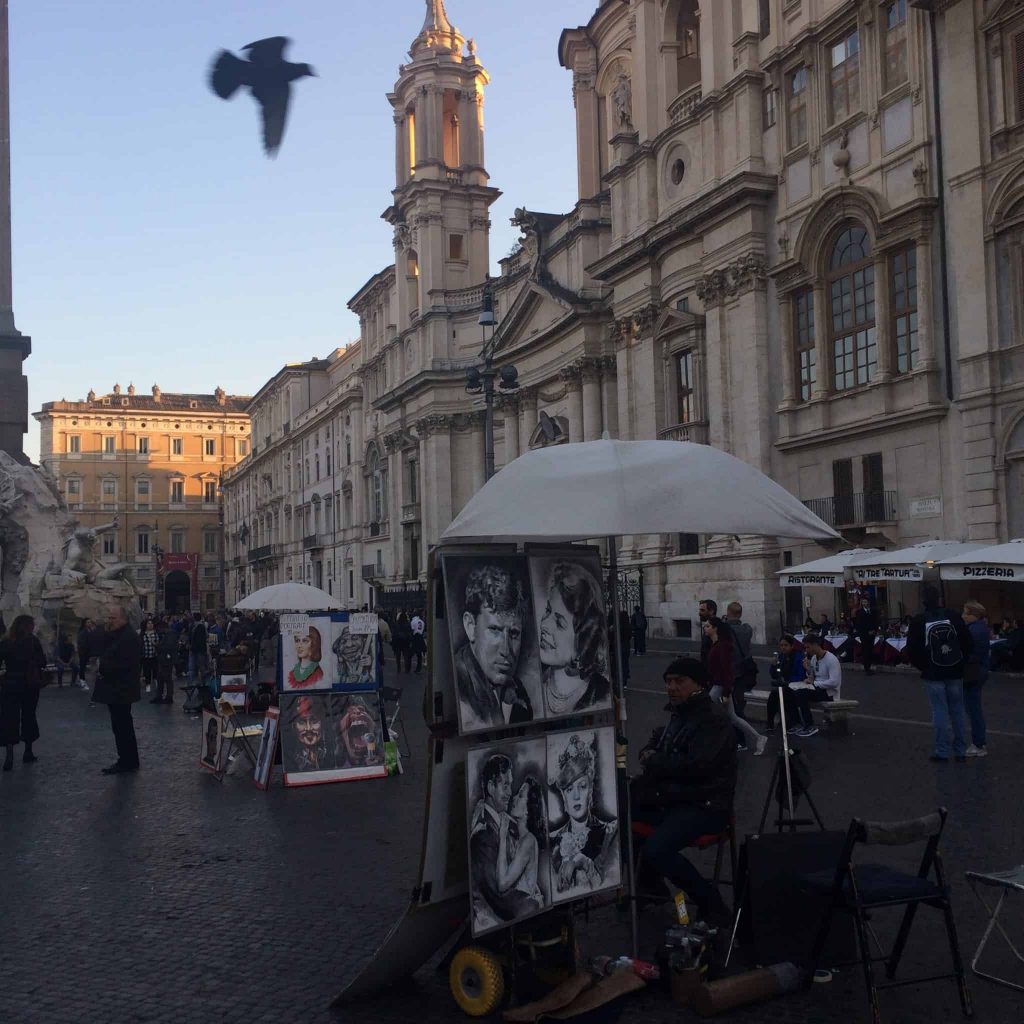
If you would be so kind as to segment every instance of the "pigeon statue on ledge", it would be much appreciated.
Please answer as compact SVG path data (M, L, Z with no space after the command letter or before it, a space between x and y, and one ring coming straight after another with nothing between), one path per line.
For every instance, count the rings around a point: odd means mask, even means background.
M291 41L285 37L270 37L247 45L241 49L248 52L249 59L244 61L225 49L220 52L213 63L209 79L212 90L222 99L229 100L240 87L247 86L261 107L264 148L268 156L275 157L281 145L287 117L292 82L303 77L317 76L310 64L287 62L282 54Z

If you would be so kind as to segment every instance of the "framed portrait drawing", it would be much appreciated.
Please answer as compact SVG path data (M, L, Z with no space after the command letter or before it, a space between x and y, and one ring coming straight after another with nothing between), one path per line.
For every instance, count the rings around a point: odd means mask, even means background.
M445 616L448 626L460 732L464 734L520 727L541 718L540 677L529 574L525 556L481 553L445 554L442 561L445 587Z
M280 692L306 692L315 690L368 691L379 686L379 672L376 634L358 632L350 621L349 613L326 613L283 616L281 628L281 656L279 660Z
M383 723L379 695L375 693L310 692L282 694L280 702L280 733L285 786L301 786L382 777L386 776Z
M202 730L201 747L199 764L202 769L215 773L222 773L224 766L222 762L225 754L223 720L220 715L212 711L204 710L202 717Z
M221 700L236 708L243 708L246 702L247 678L245 674L220 675L220 682Z
M474 748L468 752L466 769L468 837L472 930L475 937L526 919L551 908L546 802L546 740L541 737Z
M612 673L606 608L600 560L596 552L569 549L562 552L529 554L529 566L540 672L540 696L538 717L552 719L609 710L612 706Z
M553 904L575 899L620 886L622 873L619 833L618 798L615 775L614 727L547 734L547 812L549 827L551 896Z
M263 733L260 741L254 773L254 782L258 788L265 791L269 788L279 736L280 709L272 706L267 712L264 721Z

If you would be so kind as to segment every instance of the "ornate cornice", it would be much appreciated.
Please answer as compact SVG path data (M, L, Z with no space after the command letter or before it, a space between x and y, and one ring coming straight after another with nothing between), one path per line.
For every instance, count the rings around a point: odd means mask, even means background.
M611 328L612 340L618 345L627 345L635 342L652 331L660 309L658 305L651 303L614 321Z
M453 418L448 415L434 413L420 418L415 421L415 427L418 437L423 438L431 435L449 432L453 424Z
M758 253L749 253L732 262L725 267L705 275L697 284L696 291L706 309L715 306L726 300L754 289L762 289L766 287L768 269L766 257Z

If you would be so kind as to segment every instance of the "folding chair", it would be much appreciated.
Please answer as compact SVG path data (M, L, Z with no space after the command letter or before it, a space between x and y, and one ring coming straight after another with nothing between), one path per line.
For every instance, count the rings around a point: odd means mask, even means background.
M943 979L956 979L963 1015L970 1017L973 1011L955 926L949 891L938 848L948 811L940 807L936 812L920 818L894 822L870 822L855 818L851 822L836 870L803 875L801 879L803 889L819 893L831 892L828 908L816 934L808 969L810 978L817 966L836 911L851 912L854 917L861 963L871 1005L873 1024L881 1024L878 993L882 989ZM917 909L922 904L943 912L953 967L953 972L893 982ZM857 845L904 846L921 842L927 843L917 874L912 875L881 864L854 864L853 855ZM881 946L870 922L871 911L900 906L906 907L891 953L872 957L868 939L869 934L881 952ZM877 984L874 978L873 963L885 962L888 984ZM934 881L929 876L934 868Z
M734 887L737 874L737 854L735 834L735 817L721 833L711 833L699 836L684 849L695 849L699 851L716 848L716 855L712 878L712 883L716 888L722 886ZM646 822L633 821L631 827L635 845L634 850L634 892L637 897L658 902L672 900L666 893L653 894L639 891L643 843L654 834L656 827ZM730 865L730 879L722 879L722 867L726 852L728 852Z
M385 707L386 723L389 736L393 738L400 721L402 688L382 686L381 691L381 697ZM411 760L411 749L409 740L403 728L397 730L399 741L399 750L403 758ZM391 713L387 715L386 705L393 702L394 708ZM403 750L400 742L403 736L405 741Z
M979 901L985 909L989 919L987 927L971 961L971 969L978 977L1024 992L1024 985L1013 981L980 971L977 966L993 930L998 930L1019 963L1024 964L1024 955L1017 948L1005 930L999 919L1006 898L1012 892L1024 892L1024 864L1008 871L983 873L966 871L966 878ZM990 906L981 893L979 886L988 886L1001 890L994 906Z

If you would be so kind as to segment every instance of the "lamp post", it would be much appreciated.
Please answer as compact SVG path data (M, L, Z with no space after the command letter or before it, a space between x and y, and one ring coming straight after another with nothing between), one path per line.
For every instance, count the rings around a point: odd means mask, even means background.
M494 338L497 322L493 307L493 296L488 278L484 285L483 307L479 317L482 335L481 365L468 368L466 375L466 391L471 394L483 394L485 405L485 482L493 477L495 470L494 434L494 417L495 381L502 391L509 392L519 389L518 370L512 365L494 367ZM490 342L486 339L488 326L491 330Z
M153 552L155 560L154 589L154 613L159 614L161 607L162 559L165 551L158 543L153 545Z

